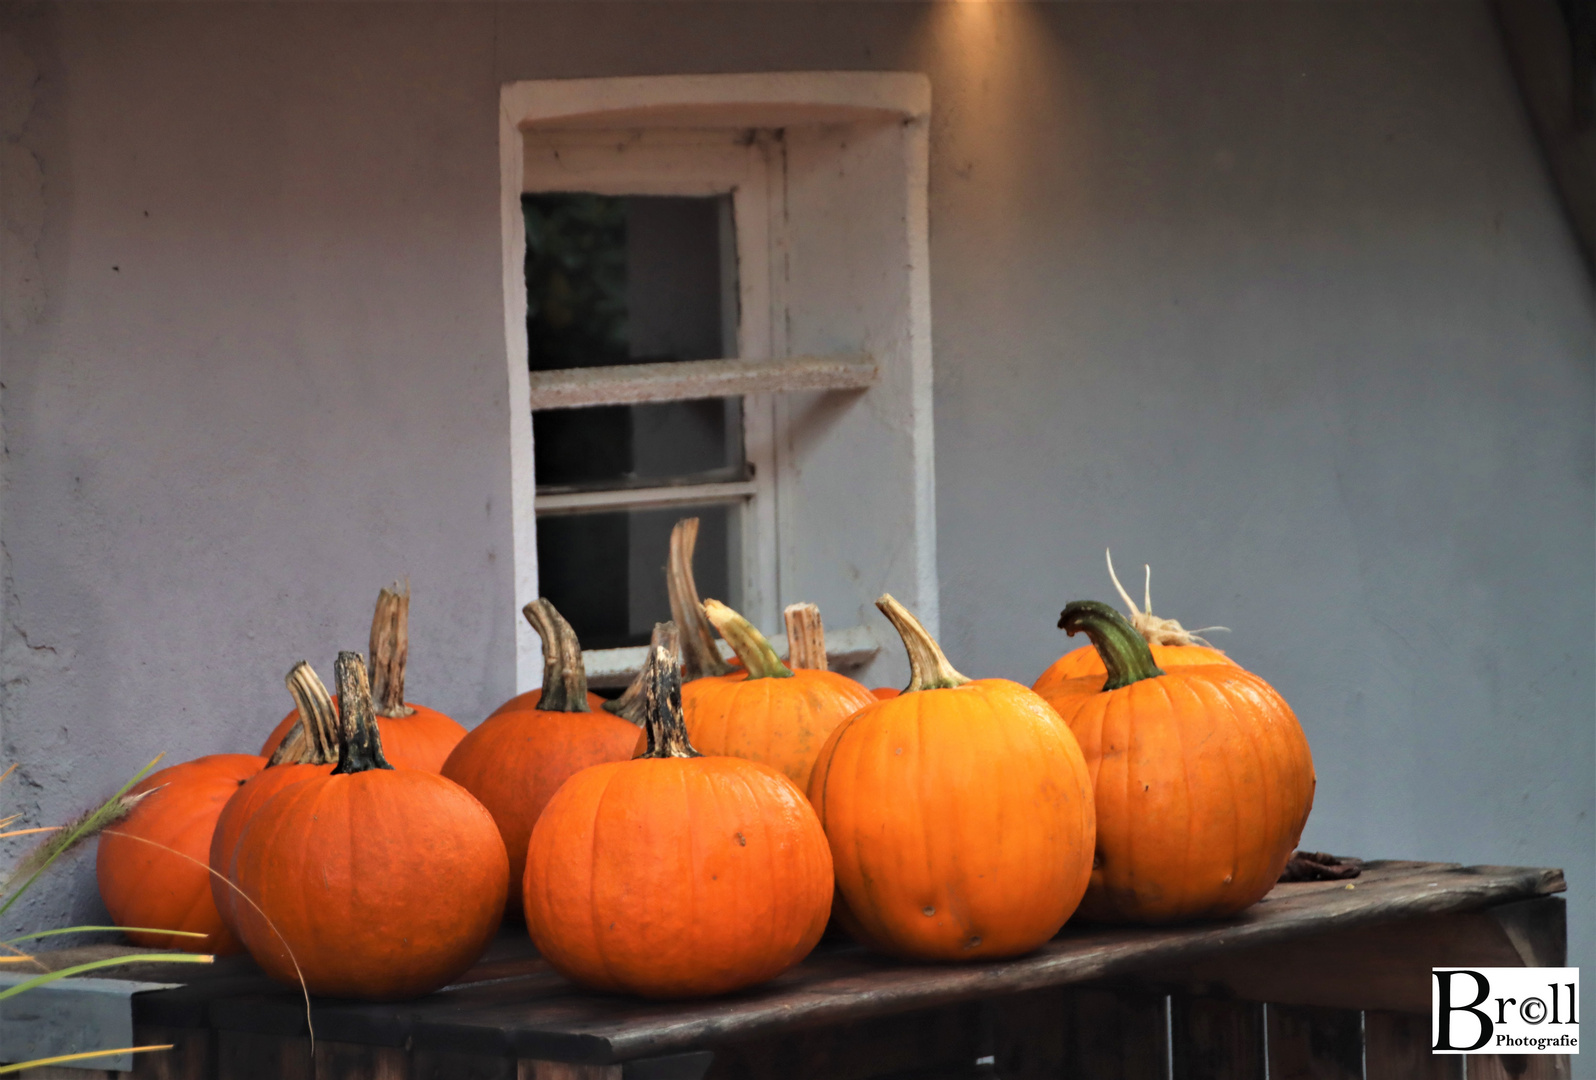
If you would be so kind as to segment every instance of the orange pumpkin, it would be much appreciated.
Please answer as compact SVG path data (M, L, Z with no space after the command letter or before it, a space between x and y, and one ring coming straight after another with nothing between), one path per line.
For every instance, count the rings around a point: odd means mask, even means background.
M830 840L836 869L839 919L862 942L893 955L924 960L976 960L1016 955L1032 950L1054 935L1075 910L1088 884L1095 831L1092 791L1081 749L1047 704L1026 687L1001 679L971 681L954 670L924 627L889 595L877 603L898 630L910 655L911 680L900 696L875 702L836 727L815 763L808 793Z
M572 774L593 765L630 758L640 729L632 722L591 706L579 642L571 627L546 598L527 604L523 612L541 636L545 663L540 707L500 712L469 733L457 746L443 766L442 774L471 792L493 815L510 858L509 910L519 911L521 883L532 829L551 797Z
M894 698L901 696L902 690L898 688L886 687L877 687L870 690L871 695L879 700L884 700Z
M1098 822L1097 858L1082 914L1097 920L1157 923L1232 915L1257 901L1273 887L1300 837L1312 805L1315 777L1309 745L1290 707L1266 681L1232 663L1159 670L1143 636L1108 605L1081 600L1065 607L1058 625L1072 634L1084 631L1105 663L1107 674L1064 682L1045 695L1079 740L1095 783Z
M690 745L681 718L677 646L669 635L649 653L646 709L649 749L641 759L595 766L574 775L552 798L532 833L523 890L527 927L540 952L557 970L585 986L663 999L726 993L773 978L809 954L825 928L832 894L832 866L825 835L803 795L789 779L767 766L737 758L700 756Z
M808 668L795 670L782 663L767 640L753 626L726 605L710 599L704 603L705 614L737 654L744 668L730 674L701 678L683 685L683 706L689 738L706 754L735 756L768 764L805 789L814 760L827 736L843 720L875 700L864 686L838 673Z
M457 721L435 710L404 701L404 687L408 648L408 590L381 589L374 615L370 636L371 677L377 721L388 762L397 768L411 768L438 772L448 755L467 732ZM262 747L262 756L269 758L299 720L297 711L289 713L275 728Z
M224 923L231 929L237 927L234 906L237 901L236 888L227 877L236 844L250 818L265 802L280 791L309 777L329 774L337 761L336 715L327 690L308 663L301 661L289 672L286 682L297 703L296 714L301 726L280 744L265 768L241 785L227 802L218 819L209 850L210 884L213 899Z
M157 771L131 789L131 795L144 795L123 819L100 834L96 868L101 897L115 924L207 934L203 939L137 932L128 933L129 940L141 946L223 954L240 951L240 943L224 922L213 901L207 859L217 821L229 799L267 764L265 759L251 755L217 753Z
M1186 631L1177 620L1161 618L1152 614L1150 599L1150 566L1143 566L1146 573L1143 608L1138 608L1117 578L1109 554L1108 571L1114 585L1131 613L1130 622L1148 643L1155 663L1163 669L1190 665L1229 664L1235 663L1199 635L1226 627L1210 627L1195 631ZM1037 679L1032 688L1045 697L1056 686L1071 679L1104 674L1106 668L1092 645L1083 645L1058 659Z
M361 655L345 651L337 662L341 709L338 766L331 775L311 777L280 792L255 811L235 847L230 876L258 908L240 902L235 908L239 934L257 963L274 979L297 985L301 974L311 994L379 1000L406 999L440 989L475 962L500 925L507 888L508 860L493 817L464 788L437 774L416 769L394 769L385 762Z

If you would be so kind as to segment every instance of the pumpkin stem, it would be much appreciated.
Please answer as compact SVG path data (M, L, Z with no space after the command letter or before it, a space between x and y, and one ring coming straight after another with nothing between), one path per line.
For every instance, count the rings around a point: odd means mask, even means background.
M587 699L587 681L581 647L574 630L548 599L541 597L523 607L522 614L540 635L544 659L543 685L537 708L542 711L557 712L591 712Z
M708 621L704 618L692 569L693 555L700 523L697 517L680 519L672 529L667 568L667 586L672 618L679 630L682 642L683 682L699 678L729 674L734 668L721 657Z
M411 716L415 710L404 702L404 687L408 648L408 611L410 599L408 584L402 587L396 582L394 586L380 589L371 626L369 644L371 687L376 715L391 718Z
M912 614L889 594L883 594L876 602L876 606L892 623L902 639L908 653L911 669L911 680L903 693L926 690L957 687L973 681L953 668L938 644Z
M640 727L645 727L647 675L648 669L646 662L620 696L603 704L603 709ZM678 651L679 639L674 622L656 623L651 635L650 648L656 648L670 640L669 651Z
M268 767L283 764L326 764L338 761L337 713L326 687L308 663L300 660L290 671L285 680L289 691L295 701L299 722L282 741L268 762Z
M823 671L828 670L828 665L823 625L818 606L812 603L798 603L787 606L783 611L788 641L788 663L789 667Z
M1229 632L1229 627L1213 626L1189 632L1176 620L1160 618L1152 614L1150 598L1150 565L1144 565L1145 574L1144 587L1144 606L1139 609L1117 577L1112 563L1111 552L1105 549L1109 574L1117 591L1131 613L1130 622L1149 644L1184 646L1189 645L1199 645L1213 647L1201 634L1217 631Z
M643 712L647 743L643 758L690 758L702 756L690 744L686 730L681 701L681 676L679 666L680 635L673 623L656 624L655 639L641 675L643 682Z
M1096 601L1072 601L1061 612L1058 626L1072 636L1079 632L1085 632L1108 670L1103 691L1116 690L1145 679L1163 675L1153 658L1148 642L1123 616L1109 605Z
M332 774L337 775L392 768L383 755L380 734L373 711L370 689L363 659L358 652L344 651L339 653L336 665L336 678L339 688L340 718L338 748L338 763Z
M714 599L708 599L703 604L703 613L733 649L743 664L749 680L764 678L793 678L793 671L782 662L769 642L756 628L733 609Z

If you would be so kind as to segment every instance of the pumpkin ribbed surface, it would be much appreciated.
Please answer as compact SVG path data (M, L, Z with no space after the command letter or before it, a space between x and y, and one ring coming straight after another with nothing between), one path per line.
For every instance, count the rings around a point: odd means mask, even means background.
M751 678L746 671L695 680L683 686L683 710L690 740L702 754L734 756L764 763L780 771L802 789L806 789L814 760L831 731L849 716L876 700L864 686L838 673L799 668L784 678Z
M525 916L537 947L559 971L590 987L664 998L715 995L770 979L808 955L824 931L832 893L832 867L824 833L801 792L782 773L738 758L643 759L597 766L577 774L550 800L532 833L524 886Z
M241 903L227 877L238 841L251 818L267 801L284 789L309 778L328 775L334 766L296 763L269 767L256 774L239 787L225 805L217 821L209 849L208 864L215 873L209 880L213 900L224 924L236 933L235 905Z
M240 943L224 923L214 904L207 865L213 835L224 806L248 779L260 773L266 763L264 758L239 753L206 756L158 771L137 784L130 793L150 792L121 820L99 837L96 870L101 898L116 925L148 927L208 934L204 939L129 932L128 939L141 946L223 954L240 951Z
M1045 697L1051 689L1072 679L1105 675L1106 669L1095 648L1089 644L1066 653L1046 669L1032 686L1033 690ZM1236 666L1235 662L1218 649L1201 645L1169 645L1149 644L1155 664L1165 670L1187 666L1200 666L1216 664Z

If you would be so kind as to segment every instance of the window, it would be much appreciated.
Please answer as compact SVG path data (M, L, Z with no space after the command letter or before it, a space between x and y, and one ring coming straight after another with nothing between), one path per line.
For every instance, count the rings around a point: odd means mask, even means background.
M769 633L785 603L810 599L822 607L834 662L868 679L887 679L904 664L881 651L872 601L890 590L935 627L936 607L925 188L929 84L917 74L826 73L553 81L510 84L502 94L506 327L512 394L531 408L511 412L517 605L540 589L574 615L595 685L623 683L642 656L637 644L665 610L662 568L669 525L689 511L704 520L696 566L703 593L726 597ZM534 687L541 672L537 640L527 627L518 640L518 684Z

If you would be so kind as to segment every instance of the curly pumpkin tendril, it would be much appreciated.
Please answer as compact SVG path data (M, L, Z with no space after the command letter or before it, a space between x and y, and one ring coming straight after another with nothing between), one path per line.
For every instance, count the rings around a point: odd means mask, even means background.
M1084 631L1107 668L1107 677L1102 689L1106 691L1116 690L1145 679L1165 675L1154 660L1147 641L1121 614L1108 605L1097 601L1072 601L1061 611L1058 626L1071 636Z
M910 682L903 692L908 693L926 690L953 688L973 681L953 668L938 644L913 614L889 594L883 594L876 602L876 606L892 623L902 639L908 654L911 670Z
M643 758L690 758L702 756L689 743L681 704L680 637L674 623L656 624L655 635L643 672L643 711L647 745Z
M571 626L548 599L540 597L524 606L522 613L540 636L544 660L542 690L537 706L540 711L557 712L589 712L587 680L580 642Z
M393 768L383 756L380 735L373 711L370 688L363 658L359 652L343 651L337 656L336 671L340 702L339 749L338 764L331 775L352 774L365 771Z

